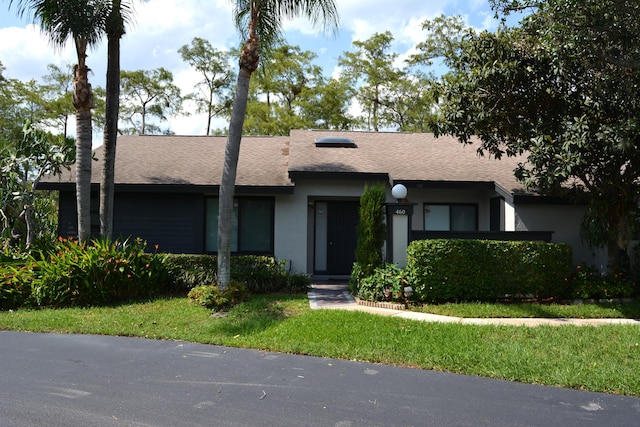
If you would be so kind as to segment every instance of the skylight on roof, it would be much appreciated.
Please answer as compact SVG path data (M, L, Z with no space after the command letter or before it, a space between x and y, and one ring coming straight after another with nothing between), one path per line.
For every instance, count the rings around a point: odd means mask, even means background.
M322 137L316 139L315 142L316 147L331 147L352 148L358 148L353 139L348 138L344 137Z

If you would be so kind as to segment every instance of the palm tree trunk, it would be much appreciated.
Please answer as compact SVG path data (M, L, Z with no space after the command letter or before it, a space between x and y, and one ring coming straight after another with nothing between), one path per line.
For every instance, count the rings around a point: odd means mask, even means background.
M225 152L224 164L219 192L218 248L218 282L220 290L226 289L230 282L232 222L233 216L233 203L238 161L244 121L246 112L249 90L251 71L241 68L238 75L229 128L229 134Z
M76 188L78 223L78 238L81 242L85 242L89 240L91 236L91 218L90 214L91 186L91 168L92 130L91 126L92 114L90 109L88 110L81 110L76 112Z
M224 290L230 283L232 223L233 215L233 203L238 160L244 121L246 113L251 75L257 69L259 61L259 45L260 41L256 31L257 20L259 9L252 5L251 13L252 17L249 22L249 36L240 54L239 68L229 127L229 132L219 193L218 244L218 285L220 290Z
M88 241L91 236L91 218L90 214L92 153L92 118L93 96L91 86L88 81L88 68L85 63L87 42L83 40L75 39L78 63L74 68L74 85L73 102L76 109L76 187L78 222L78 239L82 242Z
M103 146L103 159L100 195L100 222L101 226L100 233L103 238L111 239L113 231L114 182L115 178L115 162L118 124L120 88L120 43L121 33L116 32L108 34L108 56L106 82L106 104Z

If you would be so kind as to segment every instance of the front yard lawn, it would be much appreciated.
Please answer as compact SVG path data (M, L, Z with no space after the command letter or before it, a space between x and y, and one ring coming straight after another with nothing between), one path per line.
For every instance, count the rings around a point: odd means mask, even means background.
M453 303L441 304L430 304L411 306L411 310L422 312L448 316L471 318L576 318L584 319L595 318L627 318L640 319L640 300L631 302L610 302L587 304L555 304L533 303L467 303L457 304Z

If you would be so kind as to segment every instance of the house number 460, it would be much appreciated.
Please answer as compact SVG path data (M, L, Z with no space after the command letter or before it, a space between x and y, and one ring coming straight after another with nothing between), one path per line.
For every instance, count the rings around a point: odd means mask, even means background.
M406 210L404 209L396 209L395 212L396 215L406 215Z

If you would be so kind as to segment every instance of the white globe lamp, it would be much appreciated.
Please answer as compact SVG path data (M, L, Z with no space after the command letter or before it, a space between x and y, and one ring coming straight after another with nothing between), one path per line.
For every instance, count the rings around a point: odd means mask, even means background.
M396 184L392 189L392 195L398 202L402 202L403 199L406 198L407 194L407 188L402 184Z

